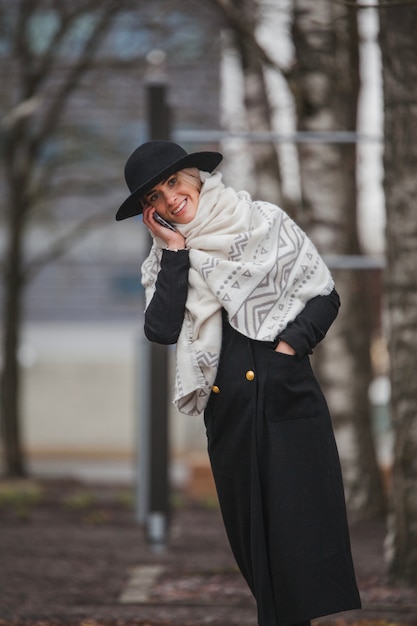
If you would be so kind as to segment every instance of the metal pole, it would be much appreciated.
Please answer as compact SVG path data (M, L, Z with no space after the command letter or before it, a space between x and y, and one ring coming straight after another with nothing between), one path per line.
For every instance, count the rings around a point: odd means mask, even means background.
M147 401L142 406L143 412L140 432L144 440L140 441L141 460L142 496L138 499L139 515L141 519L145 523L146 537L153 549L158 551L164 549L167 542L169 522L169 440L168 417L168 354L166 346L151 343L147 349L148 359L144 366L149 372L147 395ZM148 60L154 64L146 86L147 110L149 133L149 139L170 139L171 119L170 109L167 103L167 86L161 75L161 64L164 58L157 54Z
M370 135L353 131L297 131L291 134L272 131L245 131L223 130L179 129L173 132L173 138L175 141L189 143L218 143L230 139L241 139L251 143L268 143L272 142L281 143L327 143L331 144L335 143L339 144L362 143L382 143L382 137L375 135Z
M149 458L150 450L150 435L149 431L150 421L150 392L149 394L151 376L149 364L150 362L150 354L149 343L142 333L141 337L137 339L136 346L135 379L136 383L135 387L136 393L136 408L138 416L136 434L136 467L137 471L136 482L136 496L135 500L136 508L136 519L140 524L145 525L149 508L149 482L150 462Z

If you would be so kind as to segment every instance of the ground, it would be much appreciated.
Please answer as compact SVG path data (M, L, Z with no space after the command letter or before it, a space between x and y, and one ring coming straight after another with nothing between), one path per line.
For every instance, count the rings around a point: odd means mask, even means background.
M132 491L124 486L84 484L73 481L0 482L0 626L199 626L207 623L216 626L256 626L255 604L236 567L228 545L216 500L192 501L179 493L174 494L169 527L169 539L165 549L155 549L147 539L142 526L136 520ZM384 524L379 520L351 523L352 544L359 585L364 606L362 610L314 620L314 626L417 626L417 590L406 586L395 587L389 584L383 556Z

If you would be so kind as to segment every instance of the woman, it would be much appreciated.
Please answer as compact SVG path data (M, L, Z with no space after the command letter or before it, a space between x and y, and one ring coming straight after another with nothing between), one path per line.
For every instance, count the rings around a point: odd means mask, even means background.
M143 221L153 236L153 246L142 267L142 281L146 290L145 333L149 340L165 344L177 343L174 403L189 416L204 413L210 459L225 526L236 561L256 599L259 626L309 625L311 618L361 607L352 562L340 465L326 401L309 365L309 354L326 333L338 313L339 300L331 275L310 240L280 208L269 203L253 201L247 192L236 192L223 184L221 174L213 172L223 157L217 152L188 153L172 142L154 141L139 146L127 161L125 175L131 194L116 213L117 221L143 212Z

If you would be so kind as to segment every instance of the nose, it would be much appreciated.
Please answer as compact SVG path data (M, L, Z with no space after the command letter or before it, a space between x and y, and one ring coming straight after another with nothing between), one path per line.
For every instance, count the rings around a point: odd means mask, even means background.
M168 205L172 205L175 204L176 200L176 194L174 190L172 190L167 192L166 193L166 201Z

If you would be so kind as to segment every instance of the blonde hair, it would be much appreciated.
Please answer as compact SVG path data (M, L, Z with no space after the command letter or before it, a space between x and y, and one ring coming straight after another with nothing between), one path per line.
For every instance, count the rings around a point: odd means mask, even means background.
M202 183L199 172L198 168L192 167L194 168L187 168L180 170L176 173L177 178L195 187L199 192L201 189Z

